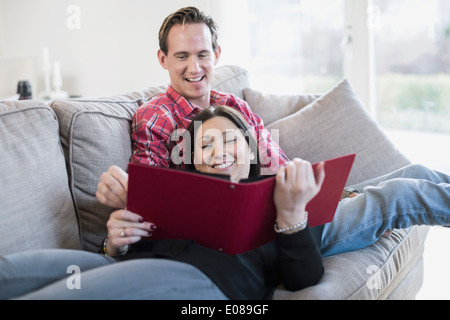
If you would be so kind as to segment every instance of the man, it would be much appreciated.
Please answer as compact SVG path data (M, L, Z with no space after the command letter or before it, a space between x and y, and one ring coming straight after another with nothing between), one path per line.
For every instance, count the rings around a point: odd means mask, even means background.
M211 90L214 73L214 68L218 63L221 53L221 49L218 43L217 27L214 21L196 8L188 7L179 10L167 17L161 27L159 34L160 49L158 51L158 59L162 67L169 72L171 84L166 92L155 97L144 106L138 109L133 118L132 130L133 153L131 162L166 167L172 166L173 134L178 130L186 129L194 117L202 110L211 106L225 105L240 111L254 130L258 141L263 169L263 174L273 174L289 160L278 145L272 141L270 133L264 128L262 120L252 112L246 102L232 95L215 92ZM117 166L113 166L101 176L101 180L98 186L97 197L100 202L111 207L118 208L126 208L128 178L127 174Z

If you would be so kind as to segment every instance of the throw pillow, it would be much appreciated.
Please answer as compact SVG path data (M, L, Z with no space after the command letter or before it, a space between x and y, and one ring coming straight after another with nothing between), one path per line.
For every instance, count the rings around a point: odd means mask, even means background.
M289 158L300 157L313 163L353 153L358 154L348 181L349 186L400 168L410 163L406 157L397 150L366 110L356 95L348 80L343 80L327 93L307 106L293 114L277 121L266 127L274 134L273 129L279 129L279 143Z
M320 95L313 94L295 95L285 95L265 94L247 87L244 91L244 99L246 100L253 112L263 119L266 126L278 120L294 113L311 103L320 97Z

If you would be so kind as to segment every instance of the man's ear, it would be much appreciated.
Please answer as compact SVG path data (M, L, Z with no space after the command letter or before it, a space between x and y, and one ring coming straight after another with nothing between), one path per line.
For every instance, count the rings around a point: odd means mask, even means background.
M214 65L216 66L219 61L221 54L221 48L219 44L215 52L214 53L215 57L215 61Z
M251 161L255 160L255 153L254 152L250 152L250 159Z
M163 68L167 70L167 66L166 61L167 57L161 49L159 49L157 54L158 58L158 60L160 64Z

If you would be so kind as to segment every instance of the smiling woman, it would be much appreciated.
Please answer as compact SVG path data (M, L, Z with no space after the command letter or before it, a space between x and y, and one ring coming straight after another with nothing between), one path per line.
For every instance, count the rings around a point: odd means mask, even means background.
M251 129L240 113L226 106L219 106L219 107L207 109L197 116L195 121L191 122L188 131L191 138L191 145L193 164L187 164L187 169L222 175L226 175L230 176L232 180L236 181L250 177L255 177L260 175L261 167L258 150L257 142Z

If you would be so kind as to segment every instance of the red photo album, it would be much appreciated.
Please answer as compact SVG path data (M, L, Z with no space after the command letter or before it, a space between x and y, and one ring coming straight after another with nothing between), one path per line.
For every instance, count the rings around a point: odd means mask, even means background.
M128 209L143 216L145 221L154 223L158 228L150 239L186 239L193 240L206 247L223 251L229 254L238 254L254 249L275 239L274 225L276 218L276 211L273 199L275 180L274 176L244 182L234 183L220 177L159 167L155 167L129 163ZM319 193L307 206L310 227L322 225L332 221L356 155L352 154L341 158L325 161L325 180Z

